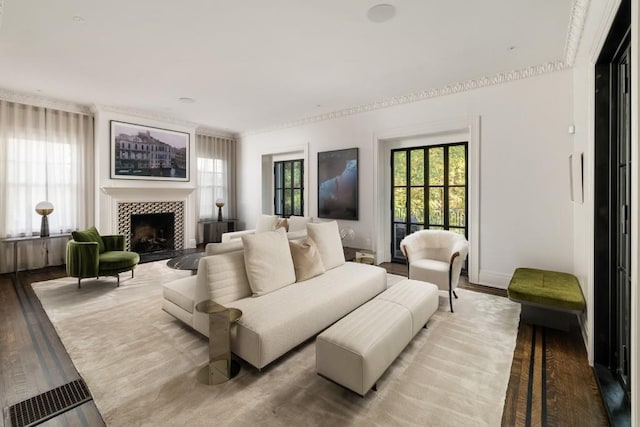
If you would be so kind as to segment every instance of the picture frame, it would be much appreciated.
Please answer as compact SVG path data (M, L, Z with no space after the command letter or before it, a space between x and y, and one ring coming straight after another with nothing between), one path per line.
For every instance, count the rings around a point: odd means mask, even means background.
M174 181L190 182L190 133L112 120L110 121L111 179Z
M358 179L359 173L358 169L359 153L357 147L346 149L322 152L318 153L318 218L350 220L358 221Z

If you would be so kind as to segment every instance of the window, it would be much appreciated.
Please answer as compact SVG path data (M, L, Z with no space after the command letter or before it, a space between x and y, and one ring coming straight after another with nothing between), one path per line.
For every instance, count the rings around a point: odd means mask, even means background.
M225 188L226 163L223 159L206 158L198 157L197 162L200 196L199 218L204 219L213 218L217 209L215 205L216 200L220 199L225 200L226 189Z
M451 144L399 149L391 151L392 161L392 259L396 261L404 260L399 244L406 235L422 229L449 230L468 236L467 213L467 142Z
M295 159L297 160L278 161L274 162L274 213L282 217L288 217L292 215L300 216L304 216L304 198L303 194L304 186L303 182L304 178L304 174L303 159Z
M196 217L200 220L217 218L218 209L215 205L216 200L221 200L224 204L222 211L224 217L230 219L234 218L236 213L236 196L235 175L236 153L236 141L228 138L202 134L196 134L196 149L197 157L196 162L197 196ZM156 162L163 163L162 159L166 158L163 147L159 145L154 145L154 149L158 152Z

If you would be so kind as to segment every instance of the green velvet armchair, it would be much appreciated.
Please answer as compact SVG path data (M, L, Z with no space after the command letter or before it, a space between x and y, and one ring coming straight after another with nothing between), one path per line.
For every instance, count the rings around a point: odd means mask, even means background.
M134 252L124 251L125 240L123 235L107 235L101 236L94 226L86 230L72 232L73 240L68 241L66 252L66 270L69 277L78 277L78 288L81 288L81 279L90 277L117 276L117 286L119 286L119 273L131 270L133 278L135 268L139 262L140 258L138 254Z

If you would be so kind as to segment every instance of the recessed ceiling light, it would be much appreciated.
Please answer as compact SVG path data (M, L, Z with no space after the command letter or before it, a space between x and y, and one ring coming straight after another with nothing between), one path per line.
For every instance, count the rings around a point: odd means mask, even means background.
M177 100L182 103L189 104L193 103L196 101L192 98L186 97L182 97Z
M370 8L367 12L367 16L369 20L376 23L380 23L388 21L394 17L396 9L395 6L388 4L379 4Z
M72 19L74 23L86 23L86 19L81 16L72 16L74 17Z

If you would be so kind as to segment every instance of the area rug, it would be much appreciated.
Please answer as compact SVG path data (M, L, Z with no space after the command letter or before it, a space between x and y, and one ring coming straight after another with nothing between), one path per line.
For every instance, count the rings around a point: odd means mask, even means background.
M76 279L66 278L32 284L36 293L80 374L88 385L95 402L107 425L205 425L228 426L270 425L305 426L373 425L432 426L500 426L517 332L520 307L505 298L458 289L459 299L454 301L455 313L450 313L445 295L441 296L439 309L379 380L377 392L372 390L363 398L316 375L314 339L297 347L261 371L244 363L238 376L223 385L211 386L200 384L195 376L208 359L208 344L206 339L161 310L161 284L190 274L169 269L164 261L139 265L135 278L121 279L121 287L115 287L115 279L86 280L78 290ZM401 276L387 275L390 286L401 280Z

